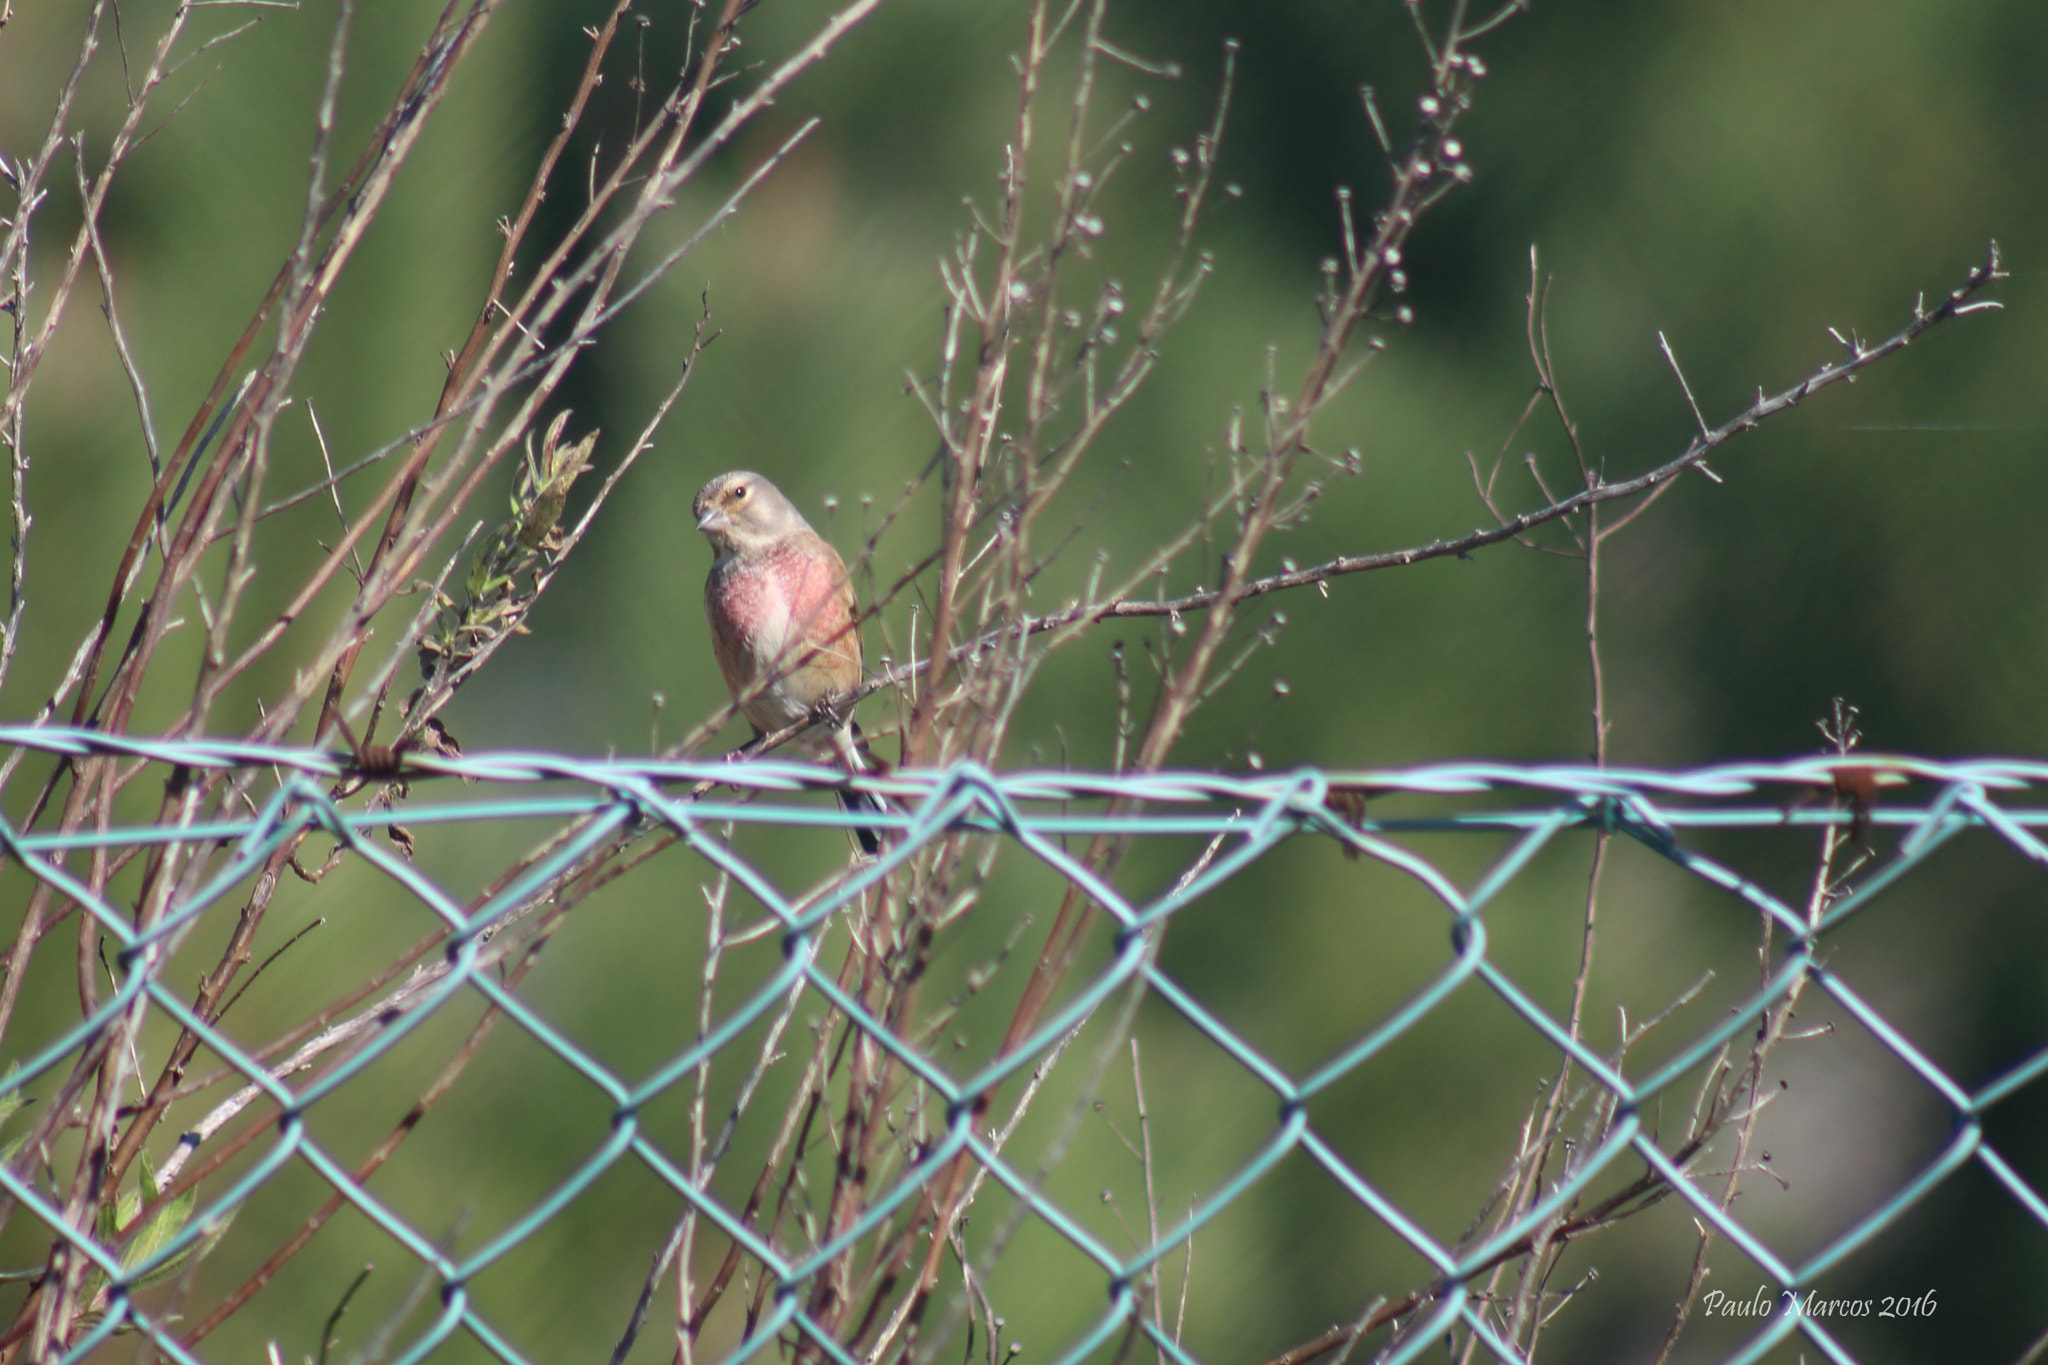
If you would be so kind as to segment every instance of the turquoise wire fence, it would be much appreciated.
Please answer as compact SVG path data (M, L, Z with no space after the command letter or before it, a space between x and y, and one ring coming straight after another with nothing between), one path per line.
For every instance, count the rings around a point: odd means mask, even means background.
M1835 962L1842 936L1924 875L1950 888L1957 863L2048 864L2048 763L1831 756L1670 772L1465 762L1374 772L1116 775L955 767L870 779L894 813L850 816L817 795L835 775L804 764L580 760L545 754L412 755L346 796L347 754L13 726L0 741L40 765L131 777L115 818L66 829L55 804L31 826L0 821L20 997L6 1039L5 1251L17 1260L9 1350L67 1362L127 1349L185 1362L272 1352L311 1359L614 1358L1007 1359L1026 1330L1045 1359L1417 1359L1446 1347L1514 1361L1535 1352L1500 1278L1556 1238L1600 1264L1598 1232L1662 1219L1651 1240L1616 1244L1610 1281L1670 1255L1653 1314L1599 1308L1585 1288L1536 1287L1536 1315L1560 1315L1540 1357L1602 1359L1618 1340L1653 1346L1673 1300L1691 1302L1681 1359L1889 1359L1913 1331L1997 1342L2030 1329L1934 1280L1967 1259L1941 1231L1996 1203L2015 1247L2048 1229L2027 1090L2048 1064L2021 1029L1964 1060ZM1710 1112L1796 997L1802 1021L1823 1012L1946 1130L1888 1146L1857 1207L1787 1235L1727 1193L1733 1168L1769 1189L1786 1158L1729 1148L1769 1085ZM534 1061L475 1080L477 1113L545 1091L549 1116L464 1127L452 1169L489 1173L495 1147L529 1149L572 1107L587 1128L554 1144L544 1188L500 1211L487 1190L425 1200L448 1164L398 1183L366 1140L435 1086L421 1079L472 1044L484 1015L511 1024ZM1375 1176L1373 1154L1405 1143L1404 1172L1460 1141L1455 1095L1410 1132L1360 1136L1399 1104L1353 1093L1366 1077L1397 1094L1508 1049L1534 1053L1575 1126L1535 1170L1518 1096L1465 1225L1445 1220L1441 1190ZM1633 902L1686 980L1709 958L1737 965L1708 995L1671 990L1654 1048L1625 1020L1598 1043L1590 1007L1608 988L1577 973L1593 851L1608 859L1600 906ZM1350 1003L1315 1004L1313 971L1288 991L1335 1045L1274 1031L1248 990L1220 989L1296 916L1311 938L1350 916L1371 932L1324 948L1363 996L1402 996L1356 1025ZM1357 1288L1354 1313L1314 1315L1342 1295L1267 1296L1240 1242L1273 1185L1312 1179L1316 1197L1260 1225L1284 1243L1290 1216L1369 1227L1353 1243L1303 1231ZM1142 1167L1148 1214L1078 1196L1102 1167L1082 1154L1130 1032L1149 1038L1153 1111L1115 1136ZM289 868L293 914L317 909L342 947L258 945L248 1028L194 981L259 901L283 917ZM862 1067L897 1078L882 1107L893 1164L850 1203L805 1189L852 1186L844 1152L802 1137L856 1101ZM603 895L617 895L597 987L536 989L525 975ZM903 951L946 997L933 1027L847 963L921 924L941 947ZM1035 1014L1016 1006L1061 899L1095 907L1076 970ZM344 1345L341 1261L366 1241L382 1247L395 1292ZM802 1071L806 1034L818 1069L784 1085L795 1115L808 1085L827 1116L751 1130L779 1076ZM1883 1313L1840 1287L1861 1258L1935 1279L1898 1284ZM1166 1150L1210 1127L1251 1134L1225 1157L1178 1167ZM127 1189L107 1164L141 1114L162 1114ZM1873 980L1942 970L1908 940L1903 953L1864 952ZM940 875L940 849L959 852L949 906L902 908ZM880 858L854 859L842 834L855 820L886 825ZM1460 1010L1458 1031L1419 1061L1387 1060ZM833 1287L859 1247L892 1247L862 1285ZM576 1210L590 1199L619 1230L599 1256ZM347 920L424 927L406 954ZM1852 1165L1870 1133L1853 1117L1828 1142ZM1975 1201L1945 1218L1926 1212L1969 1173ZM521 1291L489 1298L492 1275L526 1254ZM608 999L629 1023L615 1035L577 1022ZM727 1312L692 1321L727 1260ZM927 1259L946 1267L928 1302L905 1298ZM975 941L972 971L942 959L947 934ZM646 1332L650 1301L674 1293L673 1328ZM716 915L706 946L652 961ZM1168 1129L1164 1110L1200 1114L1212 1093L1215 1121ZM976 1193L1002 1214L949 1225ZM1032 1267L1019 1282L990 1279L1005 1253ZM623 1206L671 1230L636 1241ZM1898 1250L1899 1228L1922 1214L1921 1252ZM1176 1170L1189 1186L1162 1206L1152 1185ZM1982 915L2026 915L1994 887ZM967 1027L984 1000L1014 1024ZM1034 1095L1053 1117L1026 1131L1021 1116ZM552 1284L578 1306L535 1306ZM1212 1257L1239 1267L1204 1283Z

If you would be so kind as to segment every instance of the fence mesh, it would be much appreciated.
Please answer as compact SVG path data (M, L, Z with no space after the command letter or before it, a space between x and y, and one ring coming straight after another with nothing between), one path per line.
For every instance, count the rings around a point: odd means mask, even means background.
M1994 859L1984 915L2011 914L2010 878L2046 861L2048 763L1829 757L1668 772L1476 763L1345 773L1115 775L952 768L873 780L897 805L878 860L851 859L827 772L800 764L574 760L540 753L407 758L404 782L339 799L345 755L13 727L0 743L85 772L161 769L105 828L0 823L18 929L5 1103L6 1252L24 1269L15 1346L65 1361L138 1348L185 1362L272 1353L322 1359L592 1358L1008 1359L1026 1339L1043 1359L1411 1359L1446 1348L1519 1361L1537 1338L1511 1323L1522 1294L1563 1358L1600 1358L1618 1340L1649 1357L1681 1296L1693 1304L1680 1359L1892 1359L1915 1330L2005 1341L1933 1278L1858 1308L1859 1263L1928 1276L1971 1259L1946 1238L1959 1222L2005 1250L2048 1229L2026 1089L2048 1068L2048 1046L1959 1044L1931 1022L1928 915ZM1055 906L1072 889L1097 909L1071 978L1022 1033L1004 1033ZM1827 1033L1838 1050L1750 1146L1759 1100L1799 1064L1762 1061L1759 1042L1773 1029ZM254 885L296 867L309 876L237 962L249 1002L212 989ZM839 1117L885 1071L883 1165L852 1173ZM921 998L864 980L879 935L926 932ZM947 847L969 870L950 904L881 910ZM90 1179L152 1105L168 1113L124 1189ZM1596 968L1581 973L1588 864L1605 848ZM1569 1242L1586 1260L1517 1290L1512 1267ZM1594 1303L1587 1267L1655 1302L1633 1314ZM1820 1195L1797 1217L1771 1211L1797 1158ZM232 772L244 795L207 815L185 794ZM389 1297L339 1324L372 1259ZM439 1153L401 1174L390 1149L415 1132ZM464 1119L422 1119L460 1074ZM674 1298L718 1311L643 1331ZM1928 1256L1889 1244L1919 1216ZM927 1258L945 1267L928 1297L910 1293ZM1534 1156L1533 1130L1566 1134Z

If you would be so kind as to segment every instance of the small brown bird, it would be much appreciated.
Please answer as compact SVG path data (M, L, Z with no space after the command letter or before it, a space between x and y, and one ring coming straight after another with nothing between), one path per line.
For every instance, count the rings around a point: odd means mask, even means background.
M715 554L705 587L705 605L718 665L730 693L759 736L814 718L822 704L850 693L863 679L855 591L841 558L773 484L755 472L733 471L714 477L696 495L693 511ZM836 761L853 774L869 770L857 726L849 720L833 725L828 718L797 737L796 744L811 757ZM880 811L885 807L871 794L841 791L839 800L849 811ZM881 845L874 829L859 826L854 832L864 853L875 854Z

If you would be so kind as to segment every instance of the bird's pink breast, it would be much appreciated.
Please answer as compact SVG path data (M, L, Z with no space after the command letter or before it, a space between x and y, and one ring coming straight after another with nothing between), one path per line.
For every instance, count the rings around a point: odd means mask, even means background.
M737 695L748 691L773 670L785 674L745 708L757 725L783 725L799 718L841 680L827 676L843 670L805 658L807 643L836 656L849 652L841 637L849 621L837 567L798 543L726 558L715 565L706 585L706 605L720 667L730 690Z
M723 616L734 641L762 667L774 662L793 644L793 628L800 624L815 636L829 611L832 578L816 560L780 547L745 560L734 559L712 578L711 593L714 623Z

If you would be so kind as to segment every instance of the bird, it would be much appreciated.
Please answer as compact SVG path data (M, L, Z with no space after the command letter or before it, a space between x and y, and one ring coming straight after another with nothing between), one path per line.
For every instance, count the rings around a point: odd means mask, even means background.
M704 485L692 503L697 529L706 536L714 553L703 596L714 652L725 685L758 737L807 721L816 722L794 739L802 752L859 774L874 769L856 723L824 706L857 689L863 677L856 594L842 558L774 484L758 473L742 470L720 474ZM886 810L874 794L841 789L838 799L852 813ZM852 831L863 853L873 857L881 848L876 829L860 825Z

